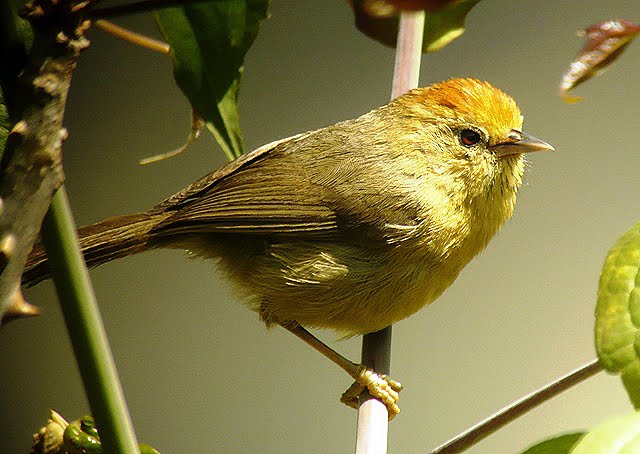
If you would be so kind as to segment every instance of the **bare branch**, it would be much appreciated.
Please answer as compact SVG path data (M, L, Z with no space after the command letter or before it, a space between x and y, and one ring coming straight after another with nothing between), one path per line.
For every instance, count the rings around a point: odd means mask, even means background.
M94 26L99 29L115 37L135 45L166 55L170 55L170 46L165 43L124 28L104 19L99 19L94 21Z
M600 362L596 359L590 362L516 401L468 429L464 432L435 449L429 454L451 454L461 452L477 443L522 415L566 390L594 375L603 369Z

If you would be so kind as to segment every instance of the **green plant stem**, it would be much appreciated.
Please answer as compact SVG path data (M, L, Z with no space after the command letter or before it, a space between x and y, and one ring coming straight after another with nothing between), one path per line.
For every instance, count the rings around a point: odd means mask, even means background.
M41 233L49 260L56 289L92 413L98 426L105 452L116 454L140 453L112 356L84 261L78 246L75 225L63 185L54 195L51 206L43 221Z

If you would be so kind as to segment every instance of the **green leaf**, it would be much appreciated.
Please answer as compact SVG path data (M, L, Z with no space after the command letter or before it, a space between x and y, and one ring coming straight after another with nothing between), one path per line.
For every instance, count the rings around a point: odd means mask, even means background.
M439 2L446 5L439 8L435 8L425 12L425 22L423 42L423 52L435 52L440 50L459 36L464 32L464 24L467 14L480 0L456 0L458 1ZM400 9L391 2L383 8L377 5L380 0L352 0L351 3L354 10L356 25L358 29L368 36L384 44L395 47L397 38Z
M583 432L578 432L576 433L572 433L559 436L549 439L532 446L521 454L569 454L575 444L586 434Z
M0 2L0 62L0 118L0 171L6 163L4 159L4 150L11 124L8 105L15 110L15 94L18 75L26 63L27 51L32 45L33 35L30 24L25 20L19 17L16 11L20 2ZM12 111L13 116L18 113Z
M640 406L640 336L638 329L640 322L640 222L621 236L608 254L601 273L596 311L595 339L598 355L604 368L611 372L620 373L624 385L635 408Z
M597 427L584 436L580 442L573 449L570 454L630 454L640 452L640 413L635 412L631 414L611 420Z
M267 15L269 0L228 0L222 1L192 4L177 8L167 8L155 12L155 18L162 34L171 47L176 82L190 101L197 114L203 118L225 152L230 159L238 156L243 153L243 149L237 104L238 93L243 67L244 56L254 41L260 28L261 22Z
M159 451L148 445L143 443L139 443L140 454L160 454Z
M425 32L423 46L424 52L433 52L438 51L463 34L464 30L464 22L468 13L480 0L462 0L440 10L427 13L425 17Z

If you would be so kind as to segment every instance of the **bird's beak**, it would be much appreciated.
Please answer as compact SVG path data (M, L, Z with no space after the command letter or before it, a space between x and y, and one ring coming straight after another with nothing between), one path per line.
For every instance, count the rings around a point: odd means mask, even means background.
M535 137L515 129L510 131L506 138L506 140L490 147L498 157L501 157L516 154L544 151L555 151L554 147L547 143Z

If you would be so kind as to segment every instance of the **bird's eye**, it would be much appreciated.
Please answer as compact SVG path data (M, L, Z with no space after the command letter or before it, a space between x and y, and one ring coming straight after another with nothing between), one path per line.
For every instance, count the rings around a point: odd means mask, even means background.
M467 146L471 146L475 145L481 141L481 135L477 131L470 129L464 129L460 131L460 139L463 145Z

